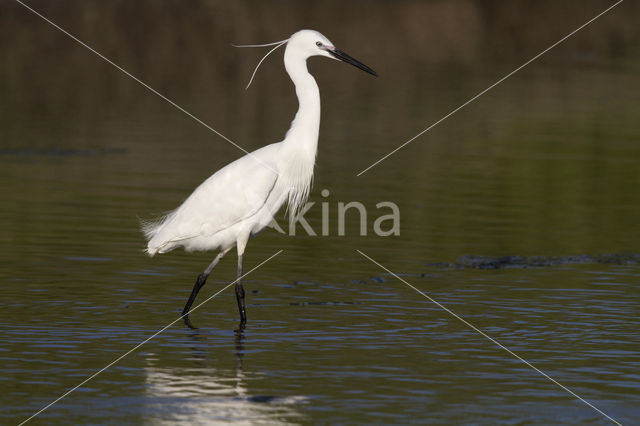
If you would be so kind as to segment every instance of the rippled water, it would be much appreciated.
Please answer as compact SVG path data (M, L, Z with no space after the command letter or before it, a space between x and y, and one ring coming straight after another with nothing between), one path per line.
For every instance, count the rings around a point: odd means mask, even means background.
M250 243L244 269L249 270L279 250L283 252L246 278L249 323L240 331L233 290L225 291L191 315L196 330L175 324L41 414L34 424L204 424L217 422L262 423L607 424L605 418L358 253L362 251L625 425L640 420L640 342L638 337L640 294L640 192L640 134L637 127L638 69L637 7L626 4L361 177L355 174L601 10L600 2L560 13L551 6L527 6L532 10L460 2L372 3L367 10L347 5L338 17L325 8L307 10L302 5L255 6L257 15L242 1L235 6L200 3L190 12L178 6L83 3L73 13L49 3L35 6L249 150L281 138L295 110L295 97L278 58L266 63L249 91L242 90L259 53L230 50L230 42L264 42L280 39L302 25L314 27L380 73L378 80L347 66L311 60L323 97L323 122L309 224L320 234L324 203L330 218L329 236L283 235L269 229ZM4 205L0 209L0 423L17 424L178 317L196 277L213 255L176 252L151 259L145 256L138 221L174 207L208 175L241 153L16 5L0 5L0 51L6 64L0 73L0 188ZM373 236L372 222L384 212L374 206L380 201L394 201L401 210L401 236ZM360 201L368 208L367 236L360 236L357 215L347 216L345 237L337 234L338 202ZM221 262L197 300L201 302L234 279L235 256ZM545 16L545 31L508 30L528 16ZM389 16L404 24L394 31L380 31ZM440 40L436 47L421 37L425 33Z

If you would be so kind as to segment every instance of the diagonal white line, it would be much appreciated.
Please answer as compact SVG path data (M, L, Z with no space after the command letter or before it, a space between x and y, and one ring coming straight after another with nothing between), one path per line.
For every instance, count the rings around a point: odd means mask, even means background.
M503 77L441 118L399 146L364 169L357 174L358 177L377 165L413 141L465 107L507 79L540 57L578 32L605 14L624 1L618 0L618 1L588 21L565 36L538 54Z
M55 28L111 65L138 83L188 116L217 135L248 155L254 155L249 152L200 119L179 105L144 82L93 48L70 33L37 11L20 0L14 0L18 3L51 25ZM275 172L272 167L255 157L257 161L263 164Z
M355 250L361 255L387 272L420 294L457 319L513 356L524 363L528 366L548 379L555 384L581 401L614 423L621 426L621 423L620 423L586 400L581 397L573 391L557 381L547 374L493 338L449 309L396 274L361 251L359 250Z
M203 305L221 293L235 283L248 275L269 261L283 252L283 250L280 250L268 258L234 281L230 283L214 294L193 308L186 314L182 315L149 337L144 340L110 363L90 376L80 383L67 391L56 399L42 408L31 416L20 423L19 426L23 425L37 416L47 409L61 400L118 362L167 329L183 318L186 315L190 314Z

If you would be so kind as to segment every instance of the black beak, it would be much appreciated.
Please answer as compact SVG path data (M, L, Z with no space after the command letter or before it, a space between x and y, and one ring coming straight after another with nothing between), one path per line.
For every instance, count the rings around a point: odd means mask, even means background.
M336 58L342 61L350 64L372 75L377 76L376 72L364 64L350 56L344 52L336 48L331 49L326 49L328 53L329 53Z

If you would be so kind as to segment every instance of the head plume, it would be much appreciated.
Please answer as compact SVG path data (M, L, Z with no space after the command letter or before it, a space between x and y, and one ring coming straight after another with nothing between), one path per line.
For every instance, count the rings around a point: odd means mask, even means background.
M281 46L285 44L289 41L289 37L288 39L270 43L262 44L240 45L236 45L232 44L233 47L243 48L250 47L261 47L276 46L271 49L268 53L264 55L255 68L247 85L245 88L245 90L249 88L256 74L258 69L264 60L273 52Z

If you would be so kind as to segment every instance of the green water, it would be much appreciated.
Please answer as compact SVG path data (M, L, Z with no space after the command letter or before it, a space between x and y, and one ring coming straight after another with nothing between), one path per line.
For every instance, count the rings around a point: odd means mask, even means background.
M359 254L359 249L625 425L640 421L640 342L638 338L640 205L639 55L638 6L626 2L366 173L356 174L608 6L595 0L577 6L520 2L421 2L224 3L38 2L29 4L249 151L282 138L296 109L296 99L278 53L264 63L249 91L243 89L263 51L233 49L229 43L274 42L303 27L313 27L381 75L376 79L350 66L319 58L309 60L321 90L323 110L310 225L320 235L325 202L330 235L310 236L299 227L294 237L267 230L250 243L244 260L247 271L278 251L284 251L245 279L249 322L238 332L236 296L228 289L191 315L197 331L175 324L33 420L34 424L380 423L487 424L608 424L605 418ZM0 423L17 424L178 317L195 279L214 255L177 252L149 259L138 221L176 207L204 178L243 153L18 5L8 0L0 5L0 194L0 385ZM382 201L396 202L401 212L400 236L380 237L371 232ZM358 201L368 208L367 236L360 236L357 214L347 215L345 236L337 235L338 203ZM491 269L472 267L464 256L539 256L542 261ZM201 302L234 279L235 255L231 255L218 266L197 299Z

